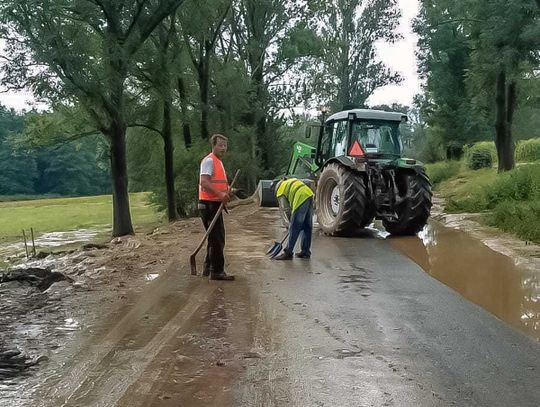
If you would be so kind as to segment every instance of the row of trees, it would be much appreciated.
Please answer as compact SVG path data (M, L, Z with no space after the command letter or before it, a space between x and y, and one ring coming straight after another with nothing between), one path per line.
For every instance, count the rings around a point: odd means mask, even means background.
M25 115L19 114L0 105L0 195L67 195L74 196L103 194L110 193L109 168L107 161L106 146L95 136L68 143L64 143L53 146L29 149L27 145L19 145L13 134L24 131ZM26 116L35 115L29 112Z
M242 182L247 189L253 190L258 177L274 175L281 169L287 140L294 131L285 126L285 112L294 118L295 108L308 109L324 103L340 108L344 105L363 105L375 89L386 84L399 82L400 78L375 57L376 41L395 41L399 37L395 30L400 14L396 0L307 0L300 3L281 0L138 0L134 3L120 0L4 0L0 5L0 35L8 43L2 67L2 84L12 88L31 88L36 95L51 105L52 113L29 118L22 138L35 147L100 134L108 145L113 198L113 236L133 233L129 208L128 185L128 156L132 156L130 176L143 184L148 177L144 169L157 168L163 172L163 188L169 220L176 219L178 207L184 213L196 187L191 190L198 163L210 133L220 131L231 136L233 149L230 165L244 168ZM147 157L155 153L158 140L162 146L162 159L148 162Z
M510 170L514 167L513 131L516 127L516 109L524 115L537 117L519 117L520 124L524 124L538 136L537 128L540 106L538 95L540 84L539 72L540 60L540 0L422 0L420 13L415 22L414 29L419 36L419 71L425 82L425 93L418 101L432 137L439 139L452 157L452 150L474 141L495 138L498 155L499 171Z

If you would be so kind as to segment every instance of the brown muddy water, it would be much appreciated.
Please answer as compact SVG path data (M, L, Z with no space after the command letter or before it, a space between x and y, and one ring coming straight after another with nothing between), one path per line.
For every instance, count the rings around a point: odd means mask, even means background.
M69 231L55 232L51 232L37 235L34 242L36 251L53 252L59 250L66 250L72 248L78 248L83 243L105 240L110 233L110 229L109 225L99 225L93 229L82 229ZM25 250L24 241L21 235L19 241L0 243L0 269L7 268L11 264L25 259ZM28 248L30 255L32 251L32 245L30 237L28 237Z
M393 246L413 260L425 271L466 298L540 342L540 271L517 266L513 259L491 249L465 232L447 227L436 221L431 221L418 236L393 238L387 238Z

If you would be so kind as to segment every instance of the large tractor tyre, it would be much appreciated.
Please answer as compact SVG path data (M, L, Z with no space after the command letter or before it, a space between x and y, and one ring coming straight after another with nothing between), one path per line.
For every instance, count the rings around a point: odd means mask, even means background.
M396 180L399 193L397 208L396 209L397 219L393 220L383 220L383 224L387 232L393 235L414 235L423 229L426 224L429 217L432 204L432 195L430 183L426 174L423 171L417 174L415 173L406 173L398 174Z
M339 164L334 163L328 165L322 172L317 186L316 203L317 220L324 233L334 236L348 236L353 235L370 223L374 215L374 210L369 201L363 176Z

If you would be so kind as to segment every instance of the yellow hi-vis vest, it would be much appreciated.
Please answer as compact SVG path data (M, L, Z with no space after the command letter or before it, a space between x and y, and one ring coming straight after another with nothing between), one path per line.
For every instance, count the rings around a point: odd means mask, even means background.
M309 187L301 181L295 178L293 178L282 181L278 188L276 192L276 197L279 198L282 196L285 196L291 206L291 209L293 212L299 208L306 200L314 195L314 194L310 187Z

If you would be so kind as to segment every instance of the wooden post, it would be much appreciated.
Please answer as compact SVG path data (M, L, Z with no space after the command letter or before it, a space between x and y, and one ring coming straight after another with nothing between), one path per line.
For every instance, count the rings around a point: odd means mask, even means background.
M31 228L32 247L32 251L34 258L36 255L36 251L35 247L34 234L33 228Z
M22 231L23 235L25 248L27 260L29 257L27 242L26 235L24 229Z

